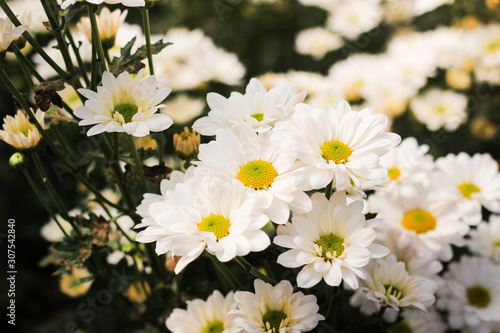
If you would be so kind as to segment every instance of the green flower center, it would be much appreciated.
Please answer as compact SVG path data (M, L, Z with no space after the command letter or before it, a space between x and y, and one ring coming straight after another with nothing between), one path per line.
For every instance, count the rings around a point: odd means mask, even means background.
M228 235L228 230L230 226L230 222L224 216L212 214L202 220L198 225L198 231L206 231L214 233L217 239L218 240Z
M447 110L446 107L442 106L438 106L436 109L436 113L438 114L442 114L446 113Z
M387 330L387 333L411 333L412 331L412 330L408 324L406 322L402 321L394 325Z
M481 286L472 286L467 289L466 293L469 304L479 308L486 308L491 302L491 296L489 291L483 287Z
M328 260L339 257L343 253L344 249L343 242L343 238L339 236L333 234L329 234L320 237L315 243L319 248L317 251L319 256L321 250L321 257Z
M458 186L458 190L461 192L464 197L469 199L471 198L471 194L474 193L480 192L480 190L477 186L472 183L464 183Z
M209 324L204 328L203 329L201 333L222 333L224 330L224 326L222 322L218 321L215 321Z
M256 160L248 163L241 167L237 175L237 179L241 181L245 186L253 188L256 190L266 189L271 186L274 180L278 175L278 174L272 164L266 161L260 160Z
M323 156L326 160L335 162L337 164L345 164L348 158L351 154L350 148L345 144L336 140L332 140L334 141L329 141L323 144L320 148L323 154Z
M263 315L262 320L266 330L267 331L271 330L273 332L279 332L281 326L283 321L287 319L287 315L284 312L280 311L268 311L267 313Z
M255 118L256 120L260 122L261 121L263 121L264 115L263 113L254 113L256 114L252 114L251 117Z
M123 116L125 123L128 123L132 121L132 117L136 114L138 110L138 105L128 103L126 104L119 105L114 108L114 112L117 112Z
M435 229L436 225L436 220L432 214L426 211L419 209L415 209L408 212L404 215L402 223L403 227L409 230L415 231L417 233L424 233L429 231Z
M396 168L392 168L388 169L388 176L391 180L395 181L396 180L400 177L401 173L400 169Z
M392 295L393 296L398 300L402 298L402 291L396 287L392 285L384 285L384 287L386 290L386 296Z

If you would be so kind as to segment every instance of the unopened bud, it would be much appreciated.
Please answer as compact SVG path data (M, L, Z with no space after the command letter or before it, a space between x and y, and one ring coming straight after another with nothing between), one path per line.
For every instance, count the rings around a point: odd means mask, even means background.
M201 136L193 130L190 133L189 128L185 127L183 132L179 134L174 134L173 140L174 142L174 148L181 158L186 159L194 157L198 153Z
M17 152L10 157L9 161L9 165L14 169L22 169L26 167L28 162L28 160L26 156L23 153Z

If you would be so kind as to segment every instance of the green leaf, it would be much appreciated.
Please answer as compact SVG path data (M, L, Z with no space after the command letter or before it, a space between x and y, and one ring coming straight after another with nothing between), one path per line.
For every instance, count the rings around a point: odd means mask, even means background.
M80 278L72 282L69 287L70 288L76 287L87 282L95 280L93 276L88 276L86 277Z

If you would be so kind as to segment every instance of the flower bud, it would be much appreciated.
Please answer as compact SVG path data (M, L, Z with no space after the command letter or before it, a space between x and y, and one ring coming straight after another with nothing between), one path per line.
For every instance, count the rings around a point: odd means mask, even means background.
M9 161L9 165L14 169L22 169L26 167L28 163L28 161L27 157L23 154L19 152L15 152L10 158Z
M181 158L186 159L191 158L197 154L199 149L200 142L201 136L193 130L190 132L186 126L183 133L178 134L174 134L173 141L174 139L174 148Z

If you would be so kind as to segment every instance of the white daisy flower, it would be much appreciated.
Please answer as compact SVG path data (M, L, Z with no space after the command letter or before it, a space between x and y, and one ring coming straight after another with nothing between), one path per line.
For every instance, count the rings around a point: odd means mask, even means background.
M102 86L97 88L97 92L86 89L78 89L79 93L88 98L84 106L79 107L74 110L75 116L81 119L79 126L94 125L86 134L90 136L105 132L123 132L138 137L148 136L152 132L160 132L170 127L174 123L170 117L156 112L159 108L165 107L165 105L158 105L171 93L171 88L158 88L155 76L149 76L142 81L144 69L141 69L134 80L133 80L128 72L123 72L117 78L109 72L104 72L102 79Z
M410 103L411 108L416 117L420 122L424 123L429 130L435 131L442 127L448 131L454 131L466 120L467 116L466 110L467 104L467 99L465 95L456 93L452 91L447 91L433 88L422 95L414 98Z
M449 266L449 271L444 274L445 286L437 292L441 306L449 311L448 322L453 329L458 329L467 326L475 327L481 324L500 320L500 287L498 283L498 276L500 276L500 266L496 265L490 260L486 258L479 258L462 256L459 263L451 263Z
M440 333L445 332L447 328L445 324L441 319L440 315L435 311L434 307L422 311L410 308L405 308L402 312L402 320L397 323L389 328L388 332L392 333L399 332L424 333Z
M498 164L489 154L476 154L471 157L467 154L463 152L456 155L451 154L436 160L436 165L439 172L436 177L442 185L442 188L448 191L453 195L464 222L472 225L476 225L482 220L481 205L496 213L500 213L500 176Z
M332 180L336 190L344 191L352 186L358 189L366 188L384 180L387 175L387 170L379 164L379 158L399 143L400 139L399 135L382 131L387 123L387 117L383 115L373 115L371 109L365 109L358 112L352 111L347 103L342 100L333 107L328 105L323 109L314 108L305 104L296 105L296 112L291 120L277 123L271 137L271 142L276 146L292 154L307 165L298 175L296 186L304 190L325 188Z
M306 92L296 94L294 88L285 84L281 84L268 91L258 79L251 79L249 84L247 85L245 94L241 94L233 91L228 99L216 93L209 93L207 96L207 102L211 110L208 115L197 120L193 125L193 129L199 133L207 136L216 134L217 129L224 128L230 128L245 123L249 124L258 132L264 132L270 130L276 122L290 118L294 111L294 106L304 100Z
M234 332L291 333L307 332L315 328L320 320L325 320L323 316L317 313L319 309L315 295L305 295L301 292L293 293L293 287L289 281L283 280L275 286L273 286L258 279L254 281L255 293L240 291L236 292L234 297L238 305L236 310L231 311L230 315L234 317L235 328Z
M301 191L296 189L294 185L298 163L294 157L284 152L277 151L264 136L259 135L249 126L240 126L232 130L228 129L218 130L216 140L200 146L198 158L201 162L193 162L197 166L195 173L200 175L209 174L218 178L231 182L235 180L242 183L248 190L249 195L265 201L265 212L272 221L278 224L284 224L289 220L290 209L303 214L311 209L311 201L308 195Z
M328 28L348 38L353 39L357 37L362 33L370 30L376 27L380 22L383 17L383 11L380 5L380 0L374 0L365 1L361 0L353 0L351 1L342 1L331 11L327 23Z
M187 302L187 310L175 308L172 313L166 320L166 325L169 330L174 333L192 333L196 332L209 333L230 333L233 326L233 322L229 316L228 313L236 308L237 304L234 299L234 293L230 291L225 298L217 289L204 301L198 298Z
M496 215L491 215L488 222L481 222L477 227L477 229L470 232L470 239L468 242L468 247L472 253L476 254L483 257L488 257L500 265L500 216Z
M20 37L28 27L28 25L22 25L15 27L13 23L7 18L0 18L0 61L12 42Z
M298 53L311 56L318 61L324 57L326 53L340 48L343 44L341 37L334 33L321 27L316 27L300 31L296 37L295 42L295 48Z
M14 117L7 115L4 119L3 130L0 130L0 139L11 145L19 150L34 148L37 146L42 137L35 125L31 123L26 115L21 111L19 109ZM44 120L45 113L37 109L35 116L42 127L45 127Z
M214 255L222 262L226 262L238 256L245 256L251 251L255 252L264 250L270 243L269 238L265 232L261 230L269 221L259 203L246 195L246 189L238 183L223 183L207 176L202 179L192 178L175 186L175 190L167 191L163 201L152 201L147 209L150 216L142 214L147 220L142 222L149 224L146 229L138 233L136 241L146 243L156 241L156 252L160 255L169 251L173 255L182 257L175 267L176 275L205 250ZM143 206L141 211L147 208Z
M463 237L469 232L469 226L460 220L460 213L456 206L446 195L437 190L432 191L417 187L415 192L408 196L401 197L380 196L371 202L371 209L380 212L377 216L383 221L377 228L383 236L389 229L398 233L397 237L401 243L413 242L419 256L427 256L436 257L445 261L450 260L452 256L451 244L463 247L464 243Z
M368 266L368 270L367 279L362 281L362 290L367 293L368 299L379 303L383 306L389 306L397 310L401 307L413 307L424 310L433 304L435 300L433 294L435 290L427 280L412 276L406 271L404 262L398 262L394 255L390 255L385 259L379 259L371 262Z
M324 279L329 286L338 286L343 281L353 289L358 289L358 277L366 280L367 277L363 267L367 265L371 258L380 258L390 253L384 246L372 243L376 237L376 233L372 228L380 221L376 220L366 220L362 213L363 205L362 201L357 200L347 205L345 192L335 192L329 200L321 193L315 193L312 197L313 209L305 214L294 214L292 222L278 228L274 243L280 246L292 249L283 253L278 257L277 262L286 267L294 268L304 266L297 277L297 285L302 288L310 288Z
M124 10L123 13L119 8L111 12L108 7L103 7L99 14L98 14L96 18L100 39L105 47L110 48L114 46L115 40L116 35L119 27L123 24L128 13L128 10ZM77 24L77 29L85 34L89 42L93 41L92 40L92 32L90 18L88 17L82 17Z

